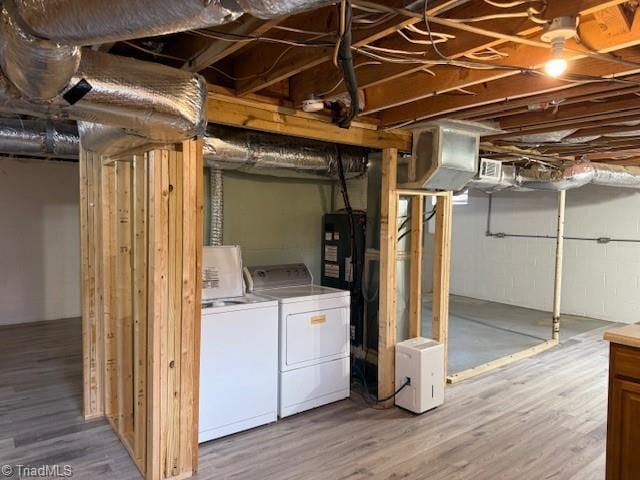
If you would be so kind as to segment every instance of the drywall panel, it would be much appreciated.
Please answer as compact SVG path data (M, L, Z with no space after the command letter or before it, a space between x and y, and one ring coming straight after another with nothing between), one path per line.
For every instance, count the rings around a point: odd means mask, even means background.
M552 307L555 249L555 239L525 238L494 238L486 236L487 226L488 196L478 191L471 191L468 206L454 206L453 227L453 249L451 283L452 293L477 298L550 311ZM562 312L615 321L630 323L640 321L640 243L616 242L605 244L589 241L567 239L565 243ZM633 190L588 186L567 192L566 236L592 238L605 237L640 240L640 193ZM528 193L502 192L494 194L491 230L495 233L555 235L557 194L549 192L534 192Z
M308 265L315 279L320 279L321 240L322 220L324 213L331 211L332 185L326 182L320 183L303 180L295 180L225 173L224 178L224 243L241 245L245 265L253 265L302 262Z
M21 161L2 159L0 163L0 263L0 325L66 318L80 315L80 273L78 163L31 161Z

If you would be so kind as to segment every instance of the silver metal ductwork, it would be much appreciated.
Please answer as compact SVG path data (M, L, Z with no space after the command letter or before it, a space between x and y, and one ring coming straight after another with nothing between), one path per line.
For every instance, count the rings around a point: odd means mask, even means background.
M0 13L0 46L2 53L0 57L2 68L9 80L23 95L35 102L48 100L58 95L68 86L69 80L76 71L80 63L80 49L75 46L62 45L43 40L32 35L23 29L16 20L11 17L4 7Z
M557 170L538 165L528 168L523 168L511 166L503 166L500 177L495 179L477 178L468 183L466 187L492 192L508 189L519 191L544 190L551 191L559 191L577 188L590 184L613 187L634 188L640 188L640 167L614 165L582 161L567 165Z
M210 171L210 207L211 217L209 237L210 245L215 246L219 246L223 244L223 222L224 214L223 209L224 205L223 178L223 174L222 170L212 168Z
M233 2L214 0L108 0L6 0L5 3L12 16L20 21L34 35L50 41L83 46L160 35L205 28L231 22L240 17L244 12Z
M204 151L205 165L215 168L259 174L305 178L336 178L338 174L338 149L337 145L314 141L214 125L210 125L204 138ZM339 147L346 178L351 178L363 175L366 171L367 150L355 147Z
M202 134L206 125L206 109L207 87L203 77L155 63L141 61L85 49L79 68L71 80L71 86L65 93L65 98L57 98L55 104L74 119L120 127L157 142L171 142L197 135ZM78 91L73 104L69 105L69 98L74 91Z
M312 10L337 3L339 0L235 0L244 11L257 18L268 19L302 12Z
M64 159L77 159L79 151L79 139L77 130L74 124L41 120L30 120L10 119L2 118L0 122L0 154L41 157L52 157Z
M94 145L100 145L100 153L120 151L140 142L139 137L145 137L153 143L175 142L204 133L207 85L201 76L168 67L79 48L83 46L204 28L231 22L241 16L245 10L263 18L270 18L316 8L333 3L329 1L221 0L111 0L7 0L2 3L0 30L0 63L6 77L21 95L0 91L0 110L38 116L70 118L99 125L122 128L121 133L99 126L91 127L93 134L86 142L87 148L93 148L90 138L98 138Z

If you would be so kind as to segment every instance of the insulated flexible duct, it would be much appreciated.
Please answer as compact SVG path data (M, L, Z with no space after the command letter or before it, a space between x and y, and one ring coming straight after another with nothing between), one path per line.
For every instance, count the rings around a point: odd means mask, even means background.
M207 90L206 81L201 76L162 65L85 49L78 70L71 80L71 86L62 98L57 99L56 103L72 118L97 123L121 127L158 142L171 142L204 133Z
M304 178L337 178L338 152L336 145L321 142L214 125L210 125L204 138L204 150L205 164L214 168L240 171L258 174ZM352 178L362 175L366 172L367 150L355 147L341 147L341 153L345 175Z
M75 46L62 45L42 40L33 36L20 27L19 22L8 15L7 10L3 8L0 13L0 46L2 53L0 57L2 68L9 80L17 87L19 91L33 101L44 101L52 98L59 94L68 86L69 80L76 71L80 62L80 49Z
M2 118L0 122L0 153L10 155L32 156L39 157L52 157L66 159L77 159L79 150L79 139L77 130L74 124L41 120L30 120L10 119Z
M273 18L286 15L290 15L319 8L337 3L338 0L235 0L244 11L255 17L265 19Z
M243 12L233 1L209 0L108 0L6 0L4 3L12 16L21 22L30 33L43 39L80 46L112 42L200 29L223 24L236 20Z
M213 168L210 171L210 210L211 214L210 231L210 245L215 246L219 246L223 244L223 174L221 170Z
M467 187L491 192L509 189L520 191L540 190L559 191L578 188L590 183L603 186L630 188L640 188L640 167L623 166L583 161L571 164L560 170L552 170L537 166L530 168L520 168L509 166L503 166L501 178L497 179L476 178L468 183Z

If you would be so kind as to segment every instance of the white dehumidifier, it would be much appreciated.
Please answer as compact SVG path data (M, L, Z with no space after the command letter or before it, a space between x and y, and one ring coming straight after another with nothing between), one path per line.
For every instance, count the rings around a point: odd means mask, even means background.
M396 344L395 365L396 390L400 388L409 377L410 383L396 395L395 404L400 407L415 413L420 414L439 406L444 402L445 371L444 364L444 345L431 339L416 337Z

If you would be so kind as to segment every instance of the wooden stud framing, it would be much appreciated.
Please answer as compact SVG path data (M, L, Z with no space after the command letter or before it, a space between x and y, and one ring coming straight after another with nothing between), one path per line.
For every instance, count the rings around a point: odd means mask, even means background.
M448 318L451 222L452 212L452 192L435 192L397 187L397 151L393 149L383 150L382 163L382 175L380 243L379 336L377 361L378 369L378 398L385 398L392 394L395 388L395 351L397 324L396 288L397 284L396 259L398 238L397 227L398 203L402 195L411 197L411 257L409 311L409 329L411 337L421 336L422 306L422 285L423 221L425 196L437 198L436 223L436 240L435 245L432 338L444 344L446 357L448 334Z
M424 198L421 196L415 196L411 198L411 233L410 276L409 321L409 332L411 338L417 337L421 335L422 310L422 267L423 245L423 232Z
M99 207L100 203L101 187L100 183L95 180L99 178L101 166L100 158L93 154L82 151L79 161L80 183L80 223L81 245L81 293L83 344L83 414L86 420L104 416L105 408L104 396L105 384L104 318L102 304L103 287L101 273L102 237L100 227L102 211Z
M451 247L452 210L453 198L452 193L448 191L446 195L438 197L436 207L435 247L434 252L433 285L433 297L432 338L444 344L445 353L445 377L447 366L449 305L450 269Z
M386 398L395 391L395 349L397 324L396 287L397 283L396 272L396 262L398 237L397 232L398 198L396 190L397 178L397 159L398 153L396 149L384 149L382 157L382 181L380 227L380 271L379 304L378 375L378 398Z
M200 317L199 313L202 234L202 141L192 140L174 147L114 161L82 151L80 165L83 296L83 321L85 389L85 414L88 418L105 415L140 470L148 479L187 478L196 470L198 458L197 439Z

